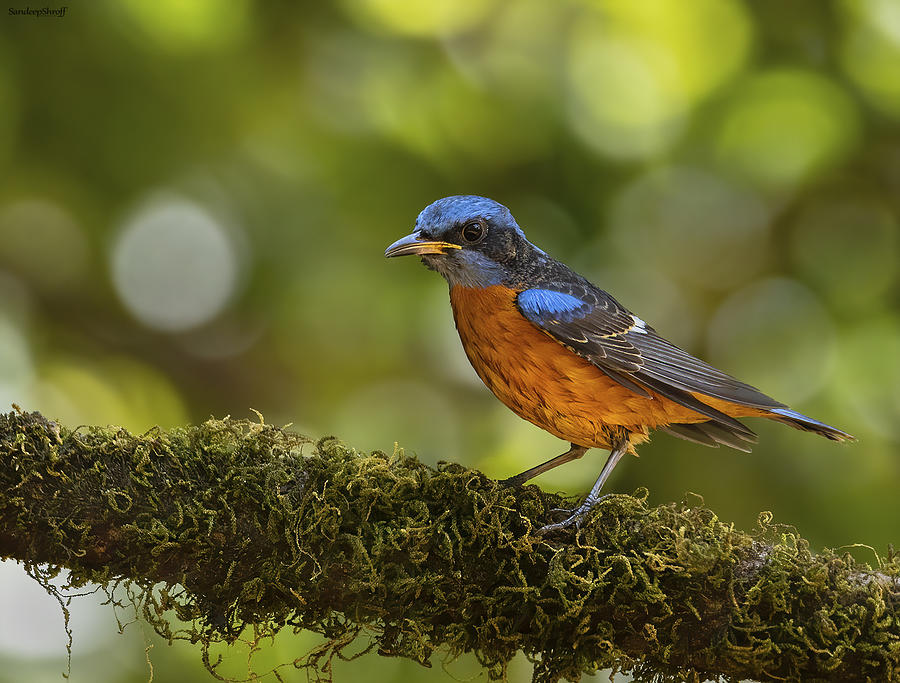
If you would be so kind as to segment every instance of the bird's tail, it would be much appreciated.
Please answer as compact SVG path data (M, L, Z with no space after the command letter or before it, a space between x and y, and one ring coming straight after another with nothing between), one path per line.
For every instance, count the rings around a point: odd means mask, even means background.
M848 441L855 440L855 437L850 434L793 410L785 407L786 408L774 408L770 410L771 419L781 422L800 430L813 432L835 441Z

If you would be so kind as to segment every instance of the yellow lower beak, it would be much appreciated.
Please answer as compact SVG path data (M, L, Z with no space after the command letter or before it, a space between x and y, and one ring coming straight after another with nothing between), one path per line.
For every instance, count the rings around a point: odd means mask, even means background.
M398 256L411 255L446 254L449 249L461 249L460 245L442 241L424 240L420 239L418 233L413 233L398 240L387 248L384 255L389 258Z

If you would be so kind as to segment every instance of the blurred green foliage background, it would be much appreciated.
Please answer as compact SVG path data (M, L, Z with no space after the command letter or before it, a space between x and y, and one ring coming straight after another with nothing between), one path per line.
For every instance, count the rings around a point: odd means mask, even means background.
M508 205L533 241L610 291L667 337L800 410L858 435L859 443L841 446L776 425L755 423L762 438L753 455L702 448L661 435L617 470L610 487L621 492L647 485L656 504L697 491L720 516L748 529L760 510L771 510L819 546L865 543L880 549L900 539L900 226L900 7L895 0L639 0L345 0L329 3L234 0L97 0L69 5L64 16L2 15L0 32L0 402L42 411L69 424L116 423L138 431L253 410L315 436L333 433L362 449L393 450L395 441L425 461L456 460L503 478L561 451L566 446L511 414L477 381L456 340L443 280L410 261L385 261L383 248L409 231L418 211L441 195L486 194ZM59 608L14 565L0 565L0 681L59 680L66 652ZM74 603L74 681L144 681L150 674L142 650L157 640L135 624L119 637L111 610L96 598ZM451 680L440 670L370 656L336 667L336 680ZM156 680L210 680L194 648L159 646L151 651ZM592 483L604 454L593 455L544 476L538 484L579 494ZM317 639L287 634L257 657L257 670L303 655ZM457 679L478 672L475 661L449 665ZM514 681L528 678L524 659L511 670ZM229 655L238 674L247 652Z

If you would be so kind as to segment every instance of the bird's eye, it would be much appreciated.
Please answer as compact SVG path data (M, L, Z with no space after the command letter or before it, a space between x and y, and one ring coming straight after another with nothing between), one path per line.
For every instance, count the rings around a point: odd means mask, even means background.
M464 225L461 232L463 239L467 242L471 244L477 243L483 239L486 233L486 227L481 221L471 221Z

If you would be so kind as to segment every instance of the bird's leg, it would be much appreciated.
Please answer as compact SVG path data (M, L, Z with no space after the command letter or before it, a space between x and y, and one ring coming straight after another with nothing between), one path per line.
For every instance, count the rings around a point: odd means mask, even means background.
M581 458L589 449L588 447L580 446L573 443L568 451L545 462L529 469L517 475L500 481L501 486L519 486L531 479L549 470L573 460Z
M566 528L574 524L578 526L585 515L605 497L599 494L605 482L619 461L628 450L628 441L625 440L613 448L598 478L583 502L576 508L572 510L564 510L570 514L566 519L560 522L543 526L538 530L542 532Z

